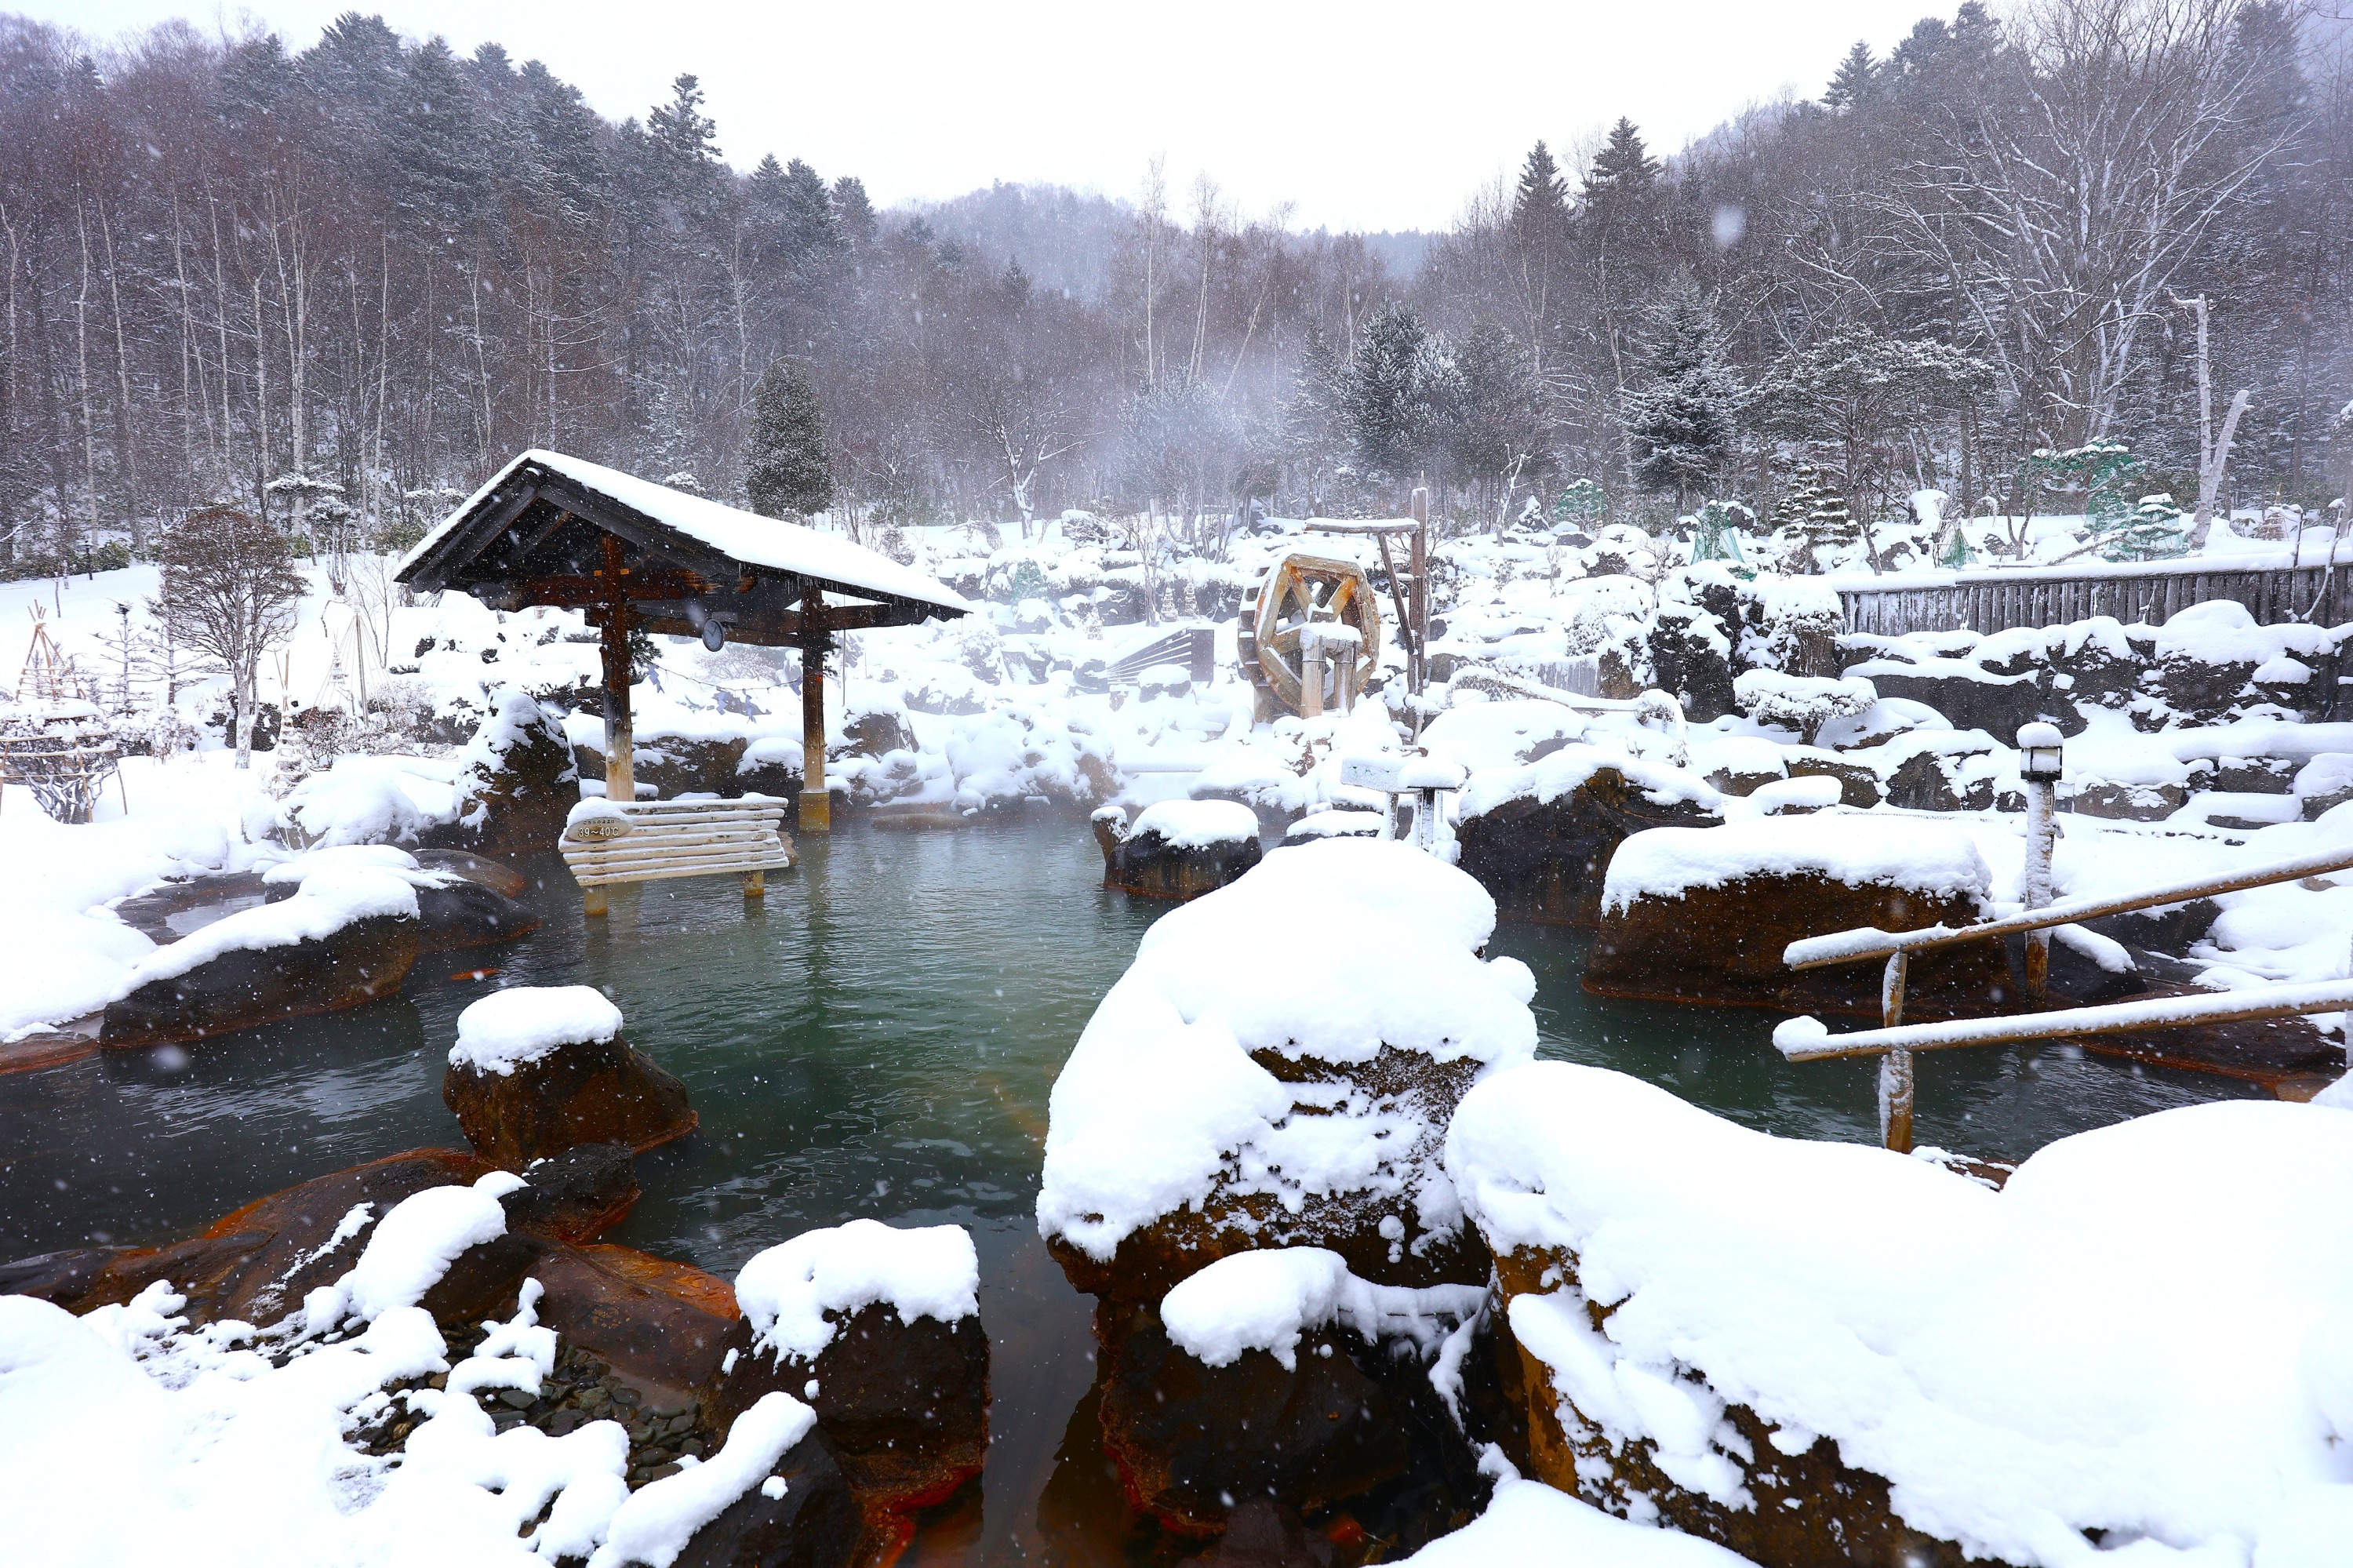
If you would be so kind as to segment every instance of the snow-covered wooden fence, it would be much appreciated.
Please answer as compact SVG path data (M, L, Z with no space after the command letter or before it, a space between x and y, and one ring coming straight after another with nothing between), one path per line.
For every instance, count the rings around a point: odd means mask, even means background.
M2083 570L2057 567L1912 574L1838 584L1844 631L1888 636L1959 629L1988 634L2023 626L2051 626L2107 615L2126 623L2162 624L2177 612L2200 603L2229 599L2244 606L2261 625L2297 620L2333 626L2353 618L2353 552L2342 563L2292 564L2285 556L2250 566L2210 558Z

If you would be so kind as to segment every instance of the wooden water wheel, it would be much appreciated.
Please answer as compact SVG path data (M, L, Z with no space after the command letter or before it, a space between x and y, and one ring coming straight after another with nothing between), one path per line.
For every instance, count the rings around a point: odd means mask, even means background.
M1295 551L1278 561L1243 600L1239 618L1239 652L1243 673L1282 711L1300 713L1303 704L1301 628L1310 621L1343 623L1357 630L1362 641L1349 699L1362 694L1380 656L1382 624L1376 594L1362 567L1351 561Z

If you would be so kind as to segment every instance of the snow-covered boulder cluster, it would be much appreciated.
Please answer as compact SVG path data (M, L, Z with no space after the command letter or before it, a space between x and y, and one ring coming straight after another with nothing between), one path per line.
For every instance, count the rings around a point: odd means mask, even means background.
M1945 1560L1949 1552L2032 1568L2088 1568L2117 1551L2152 1563L2244 1562L2306 1568L2339 1562L2353 1533L2353 1117L2318 1107L2232 1101L2165 1112L2048 1145L1996 1192L1936 1164L1870 1148L1778 1139L1734 1126L1635 1078L1547 1062L1489 1079L1464 1098L1447 1139L1447 1169L1496 1260L1504 1312L1525 1372L1534 1475L1588 1501L1717 1541L1758 1562Z
M977 1322L976 1252L961 1229L893 1230L868 1221L799 1237L753 1259L735 1284L594 1239L623 1216L637 1192L625 1150L587 1145L515 1174L446 1150L420 1150L316 1179L248 1205L202 1234L162 1248L93 1247L0 1266L0 1498L16 1551L29 1562L94 1565L162 1554L198 1563L579 1562L598 1565L787 1561L830 1568L891 1556L913 1534L912 1510L940 1500L976 1472L987 1446L987 1340ZM470 1048L503 1062L530 1054L495 1018L472 1031ZM578 1001L546 1034L596 1033L605 1022ZM109 1505L101 1529L89 1514L93 1496Z
M1145 934L1132 967L1102 1001L1054 1085L1039 1211L1041 1230L1076 1284L1104 1295L1150 1299L1216 1256L1258 1245L1329 1245L1370 1281L1415 1285L1485 1277L1435 1156L1447 1115L1472 1081L1534 1054L1533 976L1517 959L1479 957L1495 922L1493 903L1471 877L1404 843L1337 839L1281 848L1232 885L1168 913Z

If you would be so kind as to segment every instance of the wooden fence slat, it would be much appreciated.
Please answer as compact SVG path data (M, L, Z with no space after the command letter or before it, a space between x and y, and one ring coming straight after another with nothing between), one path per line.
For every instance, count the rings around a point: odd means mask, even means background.
M2146 622L2160 625L2191 606L2227 599L2244 606L2259 624L2277 624L2305 618L2320 626L2340 625L2348 614L2348 597L2353 591L2353 561L2330 570L2326 565L2137 573L2087 573L2077 576L2000 580L2002 574L1989 574L1945 585L1896 588L1842 588L1838 590L1846 631L1882 636L1965 629L1985 635L2021 627L2064 624L2105 616L2127 624Z

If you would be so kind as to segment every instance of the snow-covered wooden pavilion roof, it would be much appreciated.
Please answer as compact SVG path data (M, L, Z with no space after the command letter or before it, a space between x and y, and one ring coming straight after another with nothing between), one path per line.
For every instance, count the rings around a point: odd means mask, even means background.
M762 516L564 454L535 449L520 454L432 530L398 567L396 578L423 592L457 588L502 609L543 603L582 608L627 598L633 621L652 631L686 635L716 620L733 641L801 647L823 632L965 615L970 604L937 580L840 536ZM809 606L822 606L822 616L804 616Z

